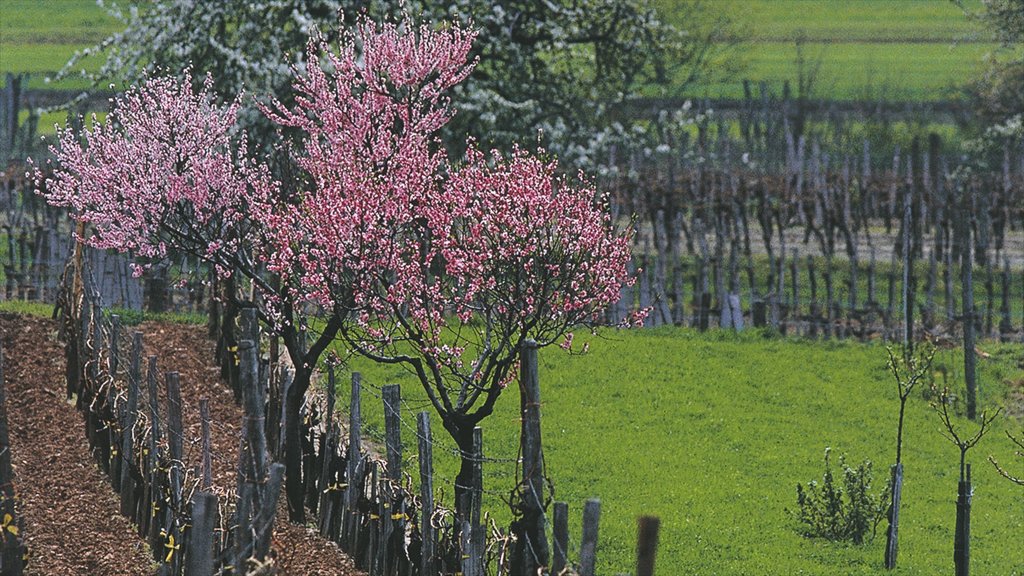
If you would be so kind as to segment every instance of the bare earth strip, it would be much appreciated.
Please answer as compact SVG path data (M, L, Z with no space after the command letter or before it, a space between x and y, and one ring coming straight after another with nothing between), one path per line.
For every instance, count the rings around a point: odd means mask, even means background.
M146 549L128 520L117 513L119 504L107 478L96 467L89 451L82 418L73 406L64 401L63 352L55 337L55 325L43 319L2 315L0 319L0 335L3 343L12 457L15 468L19 510L24 520L24 532L30 555L27 574L44 576L79 575L140 576L150 574L153 567Z
M145 544L136 535L133 525L118 513L119 503L106 476L99 471L89 451L81 414L64 400L63 350L56 338L56 325L47 319L0 313L0 337L3 345L12 451L20 511L31 556L28 574L43 576L131 576L152 574L156 567ZM199 458L197 443L188 440L199 437L198 398L210 398L214 489L223 498L229 496L235 480L234 472L242 414L211 362L211 343L204 337L202 327L171 324L146 323L137 328L144 334L146 353L158 355L158 370L177 370L181 375L186 467L193 469ZM305 527L289 524L282 505L273 537L278 574L301 576L359 576L351 561L339 548Z

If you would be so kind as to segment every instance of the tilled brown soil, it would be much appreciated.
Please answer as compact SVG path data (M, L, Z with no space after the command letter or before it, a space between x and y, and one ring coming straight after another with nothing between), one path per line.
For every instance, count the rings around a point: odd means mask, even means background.
M64 400L63 351L56 337L56 325L47 319L0 313L0 339L3 343L12 454L21 514L24 519L24 535L30 551L29 575L150 575L155 567L145 546L127 519L118 514L118 501L106 476L98 469L90 455L81 414ZM236 482L234 473L242 413L210 360L212 347L201 327L166 323L145 323L134 329L141 330L147 355L156 354L159 372L173 370L180 373L185 434L185 466L194 470L199 460L198 439L200 435L199 398L210 398L214 491L224 494ZM305 527L289 524L282 505L272 538L279 575L312 576L361 575L339 548Z

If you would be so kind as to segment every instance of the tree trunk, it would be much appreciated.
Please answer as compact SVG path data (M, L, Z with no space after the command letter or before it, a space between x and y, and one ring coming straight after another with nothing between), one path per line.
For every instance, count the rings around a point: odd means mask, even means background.
M302 420L300 414L305 395L310 385L311 377L311 369L295 365L295 376L285 399L285 417L284 462L286 469L286 492L290 521L297 523L305 522L304 505L304 484L302 474L302 433L301 428Z
M444 426L458 446L460 453L460 466L455 485L455 506L456 518L460 521L469 520L470 510L470 498L474 479L473 460L473 430L475 424L457 416L443 418Z

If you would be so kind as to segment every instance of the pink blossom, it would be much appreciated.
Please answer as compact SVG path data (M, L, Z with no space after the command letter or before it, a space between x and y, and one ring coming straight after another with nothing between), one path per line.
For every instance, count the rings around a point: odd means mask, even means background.
M146 258L159 259L166 255L168 246L205 256L218 265L228 265L227 255L240 249L244 240L238 229L255 203L263 202L276 188L265 167L241 157L238 151L245 148L244 133L238 141L233 138L238 102L225 105L217 104L210 88L213 81L208 77L199 92L191 90L192 77L187 71L181 81L168 77L149 78L142 87L132 89L115 100L113 109L102 124L94 119L91 127L79 134L69 128L58 128L57 144L49 148L53 156L46 172L37 166L33 168L37 188L50 204L69 208L76 219L91 224L91 234L81 240L95 247L129 251Z

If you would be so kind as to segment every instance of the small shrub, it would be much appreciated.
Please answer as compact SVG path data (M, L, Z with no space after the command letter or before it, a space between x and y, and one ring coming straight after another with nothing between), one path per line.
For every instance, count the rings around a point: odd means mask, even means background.
M881 494L871 495L872 465L868 459L855 468L848 465L845 460L845 455L840 456L841 479L836 478L830 462L830 448L825 449L825 469L822 482L812 481L805 486L797 483L797 498L798 510L793 514L802 525L804 535L808 537L820 537L834 542L851 541L855 544L862 544L870 531L872 539L878 524L885 515L889 492L888 482Z

